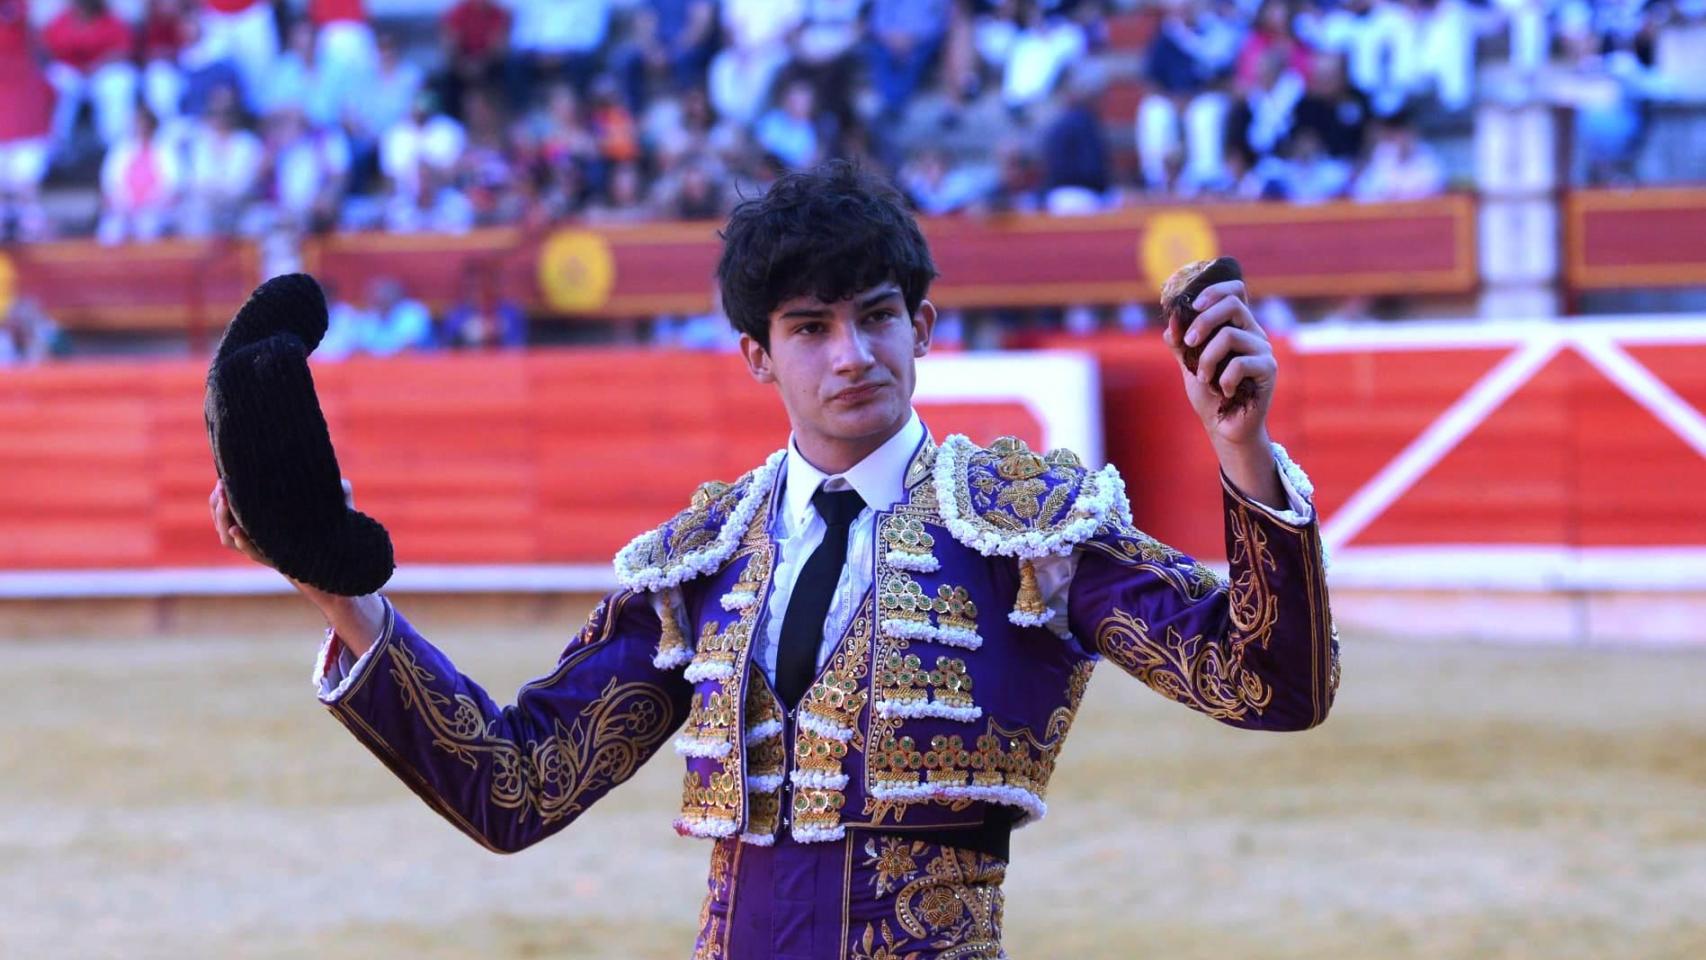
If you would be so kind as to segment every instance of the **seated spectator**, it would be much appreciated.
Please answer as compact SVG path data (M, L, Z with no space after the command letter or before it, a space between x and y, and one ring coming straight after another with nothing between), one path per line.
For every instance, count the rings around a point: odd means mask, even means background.
M363 352L376 356L390 356L407 350L428 349L433 346L433 324L431 314L423 304L407 296L402 284L395 279L380 277L372 282L369 292L370 309L361 328L359 347Z
M1256 79L1249 85L1241 88L1228 114L1227 137L1230 149L1243 153L1247 164L1254 165L1277 152L1290 134L1296 107L1302 97L1304 80L1290 69L1285 55L1276 49L1261 60Z
M177 62L191 35L182 0L148 0L142 21L138 29L138 61L141 67L141 84L144 101L157 117L168 122L178 116L182 108L185 89L184 77Z
M525 347L527 340L526 316L515 302L501 295L502 273L496 265L469 262L462 273L460 294L457 301L445 315L438 337L438 344L454 349L492 349Z
M364 0L308 0L309 17L316 27L316 62L340 89L358 90L378 70L379 54L377 39L365 9Z
M898 180L906 195L921 215L936 216L959 212L988 199L998 186L998 171L991 166L953 165L944 150L928 146L918 151L901 170Z
M614 78L604 74L593 83L591 126L601 156L608 165L636 162L640 155L639 137L635 121L624 102Z
M254 230L281 229L293 232L320 232L336 225L352 161L350 143L339 127L311 127L300 109L287 107L268 118L269 203L255 215Z
M1360 201L1378 202L1422 199L1440 194L1446 185L1443 170L1434 150L1421 140L1414 126L1405 114L1390 117L1379 127L1371 154L1353 188L1354 197Z
M48 225L40 199L40 186L47 170L53 114L53 92L34 59L30 43L26 0L0 0L0 243L11 238L34 240L46 237Z
M1264 157L1256 166L1256 176L1261 182L1259 197L1266 199L1280 199L1299 204L1318 203L1342 197L1349 186L1352 170L1350 162L1328 155L1315 132L1305 130L1292 137L1277 156Z
M1421 33L1417 45L1417 74L1420 85L1431 85L1440 107L1449 112L1459 112L1470 107L1475 79L1475 56L1478 37L1495 22L1492 17L1466 0L1430 0L1420 20Z
M494 0L457 0L446 12L440 22L440 44L444 71L440 89L444 102L460 108L469 92L498 88L502 82L504 61L507 55L511 22L509 11Z
M859 88L859 72L861 65L858 49L864 33L861 15L863 0L806 0L803 22L793 39L794 58L791 67L793 72L812 83L819 102L835 116L837 125L844 129L857 121L853 95Z
M628 162L614 165L607 179L607 188L605 194L588 207L585 213L587 221L594 224L637 223L654 219L653 213L643 194L641 174L636 163Z
M279 36L272 3L267 0L203 0L197 36L186 52L192 67L199 69L220 63L229 63L240 78L240 88L244 104L250 109L263 109L265 105L260 95L279 50Z
M789 59L786 46L747 47L730 44L717 53L711 62L708 75L708 95L717 115L741 127L751 126L769 102L771 91L778 74Z
M928 72L935 63L946 35L951 9L950 0L873 0L870 16L869 67L881 99L882 113L889 118L897 117L916 91L921 87Z
M1345 78L1342 58L1331 54L1319 54L1313 60L1304 91L1294 110L1293 129L1297 135L1307 131L1319 140L1327 155L1353 164L1361 157L1372 112L1364 95L1348 86Z
M456 183L468 200L476 223L484 226L521 220L523 196L515 189L522 173L511 145L495 93L472 91L467 94L463 112L467 134L467 143L458 165Z
M804 170L816 165L823 157L823 141L819 132L819 119L814 91L809 83L795 80L785 88L780 105L766 113L756 126L754 136L759 146L789 169Z
M1068 81L1068 94L1064 106L1044 134L1043 147L1045 205L1052 210L1064 206L1093 209L1101 206L1101 198L1110 186L1108 151L1097 105L1104 85L1103 76L1089 65L1079 65ZM1068 194L1078 194L1070 200Z
M1148 188L1187 196L1227 179L1224 144L1226 117L1230 102L1214 81L1231 66L1236 37L1222 21L1208 15L1195 0L1170 0L1147 54L1146 74L1155 89L1139 103L1136 118L1136 146L1141 170Z
M360 86L358 95L347 97L344 115L350 121L353 133L358 140L374 143L388 130L407 117L425 85L423 74L416 66L402 59L396 38L388 33L377 39L377 61L370 75Z
M1322 19L1315 43L1320 49L1343 54L1347 59L1349 77L1353 85L1369 97L1372 106L1378 116L1389 116L1403 108L1416 89L1419 81L1419 25L1411 9L1397 0L1346 0L1343 6L1328 12Z
M321 277L320 281L324 296L328 304L328 320L327 331L312 354L311 362L338 361L360 351L362 337L369 324L369 314L341 296L340 289L336 281L327 277Z
M432 95L421 93L409 115L386 132L380 146L380 169L392 187L386 210L386 228L399 232L422 230L460 232L471 227L474 213L466 198L455 187L455 174L466 144L466 134L461 124L439 111Z
M144 107L137 109L133 129L110 148L103 161L100 174L102 211L96 237L102 244L116 244L128 241L149 241L160 238L170 226L170 217L177 203L182 174L181 165L175 150L159 135L159 125L151 111Z
M319 67L315 46L315 31L311 22L303 19L292 25L287 35L286 49L277 59L259 95L264 114L290 109L300 110L311 125L318 126L340 124L344 118L344 108L348 91L338 86L335 78Z
M654 0L646 6L657 16L656 35L662 46L673 76L673 88L680 90L702 87L706 81L706 73L715 45L717 29L717 13L715 0Z
M35 365L69 353L69 343L61 330L33 298L22 297L13 301L0 324L0 367Z
M763 49L786 48L787 38L797 30L803 21L806 0L721 0L721 20L726 46L749 51Z
M96 132L103 144L112 145L128 132L136 104L137 72L131 58L134 43L130 27L109 10L104 0L73 0L43 31L42 40L49 57L47 76L57 93L53 127L55 139L62 146L69 143L78 110L86 100L92 105Z
M682 156L691 153L699 154L720 153L728 147L730 138L727 124L719 127L714 117L708 95L703 87L686 89L679 97L658 97L650 103L640 122L642 142L666 167Z
M1234 79L1239 86L1250 86L1258 80L1262 62L1270 53L1277 52L1282 56L1287 68L1300 76L1307 76L1311 68L1312 51L1297 35L1294 29L1291 0L1263 0L1257 11L1255 21L1237 56Z
M527 107L533 101L533 91L560 81L568 81L577 93L584 94L597 71L599 54L606 43L611 15L611 0L514 0L510 44L510 58L505 68L511 105L517 108Z
M184 85L180 105L181 115L197 117L204 115L216 92L226 88L239 92L240 98L250 97L245 90L261 90L259 84L246 81L235 60L208 39L204 31L205 9L202 18L188 17L182 21L185 39L177 58L177 65ZM264 110L268 104L258 95L253 101L255 108ZM177 125L175 121L162 125L168 130ZM271 62L278 62L275 54Z
M249 203L255 196L265 155L264 146L257 136L240 125L236 93L225 86L210 100L206 117L194 121L188 135L188 155L180 229L185 235L198 237L235 232Z
M653 206L663 218L680 221L721 219L727 213L727 193L722 170L712 159L690 155L681 157L655 185Z
M586 198L586 194L601 189L604 177L604 164L597 139L581 109L579 97L568 84L557 84L550 89L539 135L539 162L546 178L564 190L561 198L566 204L565 210L576 209Z
M1066 66L1087 51L1087 39L1080 25L1066 17L1046 15L1040 2L1031 4L1022 28L1014 38L1006 64L1002 86L1003 101L1012 109L1030 107L1050 96Z

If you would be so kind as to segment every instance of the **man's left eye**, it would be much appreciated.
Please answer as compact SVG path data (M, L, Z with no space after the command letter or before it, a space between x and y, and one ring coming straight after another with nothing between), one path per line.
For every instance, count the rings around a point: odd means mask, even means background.
M866 322L878 323L885 322L895 317L894 311L885 310L866 315Z

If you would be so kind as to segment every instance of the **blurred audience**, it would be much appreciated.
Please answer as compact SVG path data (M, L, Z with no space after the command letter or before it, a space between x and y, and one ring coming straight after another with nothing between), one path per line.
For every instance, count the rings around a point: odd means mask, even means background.
M13 301L0 322L0 367L33 365L69 353L69 344L61 330L33 298L21 297Z
M461 231L477 226L715 218L780 174L834 156L855 156L893 176L919 210L932 215L1002 211L1095 212L1138 196L1313 200L1424 197L1445 188L1449 170L1422 132L1459 124L1475 98L1479 57L1505 55L1536 93L1566 107L1589 180L1630 182L1658 100L1706 94L1706 23L1698 4L1540 0L586 0L448 0L435 12L376 22L388 9L356 0L125 0L66 0L30 25L25 0L0 0L0 239L95 232L106 243L174 234L284 237L329 230ZM57 189L98 196L98 214L60 217Z
M132 240L146 241L162 237L170 224L169 218L177 205L183 174L175 149L159 135L159 126L152 112L144 107L137 109L132 127L106 154L101 171L102 211L97 233L100 243L114 244Z
M134 41L130 26L109 10L104 0L73 0L42 30L42 44L49 58L46 74L57 94L53 126L55 141L63 147L68 145L76 115L86 101L93 107L95 129L102 143L111 146L128 132L136 103L137 71L132 59Z
M46 238L50 229L41 201L40 188L47 171L53 127L53 93L31 51L26 0L0 0L0 242L12 239L34 240Z

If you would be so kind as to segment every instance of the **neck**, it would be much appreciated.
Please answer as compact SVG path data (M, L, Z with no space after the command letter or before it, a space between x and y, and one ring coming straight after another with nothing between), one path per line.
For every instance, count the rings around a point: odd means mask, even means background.
M912 416L908 410L907 416L900 419L880 433L855 439L840 439L795 431L794 442L800 453L814 467L830 476L844 473L873 453L902 430Z

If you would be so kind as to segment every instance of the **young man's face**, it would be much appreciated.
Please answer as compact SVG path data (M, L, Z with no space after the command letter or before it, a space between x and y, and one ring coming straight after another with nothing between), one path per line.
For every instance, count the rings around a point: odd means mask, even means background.
M936 316L934 305L924 300L915 314L909 316L899 285L885 282L839 302L826 303L809 294L784 301L770 314L768 351L750 337L742 336L742 351L756 380L776 384L802 452L825 470L845 470L894 434L908 419L915 380L915 360L927 352Z

